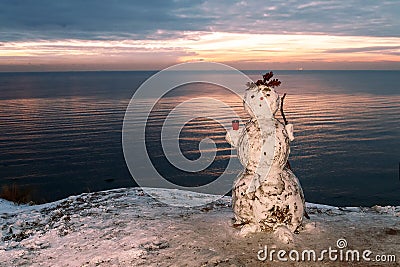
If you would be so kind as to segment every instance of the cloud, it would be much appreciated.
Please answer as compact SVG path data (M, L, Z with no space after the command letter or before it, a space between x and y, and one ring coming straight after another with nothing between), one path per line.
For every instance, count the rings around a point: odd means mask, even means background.
M220 10L224 10L224 20L228 23L212 27L218 31L241 32L264 33L273 33L278 34L282 33L313 34L345 35L358 36L399 36L400 20L400 3L395 1L389 1L385 0L381 1L357 0L339 1L295 1L291 0L285 1L268 2L272 4L267 6L266 1L247 1L246 9L233 7L224 9L225 6L229 6L229 0L211 2L205 2L202 6L208 6L207 11L215 16L221 15Z
M326 53L350 53L369 52L374 52L389 53L393 53L393 52L393 51L400 50L400 46L392 46L386 45L388 46L377 46L357 47L346 48L336 49L330 49L323 51ZM398 55L398 52L394 52L394 53L397 53Z
M176 63L197 60L215 61L236 64L246 68L269 62L285 68L303 65L308 68L308 64L340 64L350 62L365 63L367 67L372 62L381 62L390 68L399 66L400 12L400 2L387 0L377 1L366 0L330 1L291 0L281 1L245 0L241 1L221 0L217 1L209 0L190 1L180 0L151 0L141 1L119 0L72 0L64 1L42 0L1 0L0 5L0 67L4 69L8 67L20 66L25 69L31 66L56 66L62 70L68 65L73 69L126 69L147 67L151 70Z
M340 36L318 35L262 34L216 32L209 33L198 32L185 33L183 38L163 40L116 40L112 41L96 40L49 40L4 42L0 48L0 57L10 63L13 57L19 62L23 59L37 62L41 60L45 61L51 58L58 58L60 62L68 58L76 61L89 58L103 62L108 56L114 60L135 60L147 57L151 60L160 60L164 57L174 57L174 61L184 62L202 59L221 62L232 61L268 61L323 60L327 61L360 60L368 61L381 60L400 60L397 56L387 56L391 53L398 51L400 38L386 37ZM158 54L158 57L152 57L153 54Z
M77 0L61 1L43 0L35 1L31 0L23 1L6 0L0 2L0 35L1 41L31 39L89 39L93 40L116 39L133 39L162 38L169 37L182 31L205 29L202 25L210 24L212 19L205 14L198 13L196 6L201 5L201 0L189 5L184 1L165 1L161 0L131 1Z
M194 1L177 0L173 1L155 0L138 1L120 0L88 0L84 1L78 0L61 1L45 0L2 0L0 4L0 41L51 39L112 40L128 39L133 40L160 40L174 38L181 36L183 32L191 31L272 34L299 33L343 35L386 36L399 36L400 20L400 2L385 0L379 1L362 0L334 1L286 1L272 2L268 5L266 1L259 0L234 2L228 0L214 1L210 0Z

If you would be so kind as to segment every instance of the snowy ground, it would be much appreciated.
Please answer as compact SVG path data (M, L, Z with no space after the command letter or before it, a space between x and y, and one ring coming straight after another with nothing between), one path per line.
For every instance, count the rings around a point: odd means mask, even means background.
M260 233L246 237L238 236L238 230L232 227L232 212L230 206L230 198L226 197L206 206L194 208L185 208L169 206L153 199L137 188L128 188L83 194L52 203L35 206L18 206L0 199L0 266L272 266L400 266L400 207L342 208L311 204L307 204L308 210L311 220L306 220L304 227L295 237L295 243L288 245L280 243L271 233ZM329 247L336 248L336 241L341 238L347 239L347 249L362 251L368 249L372 251L371 258L379 254L396 255L396 262L351 262L329 261L328 256L321 262L296 262L292 261L280 262L275 255L273 264L269 259L262 261L257 258L257 252L264 248L289 251L294 248L300 252L306 249L312 249L318 252ZM191 196L190 192L154 189L160 198L174 195L181 196Z

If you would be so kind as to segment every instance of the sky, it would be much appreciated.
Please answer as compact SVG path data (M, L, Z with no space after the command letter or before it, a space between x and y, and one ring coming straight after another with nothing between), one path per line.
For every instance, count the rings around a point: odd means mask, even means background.
M177 63L198 61L221 62L243 70L250 69L400 69L400 0L373 0L277 1L255 0L251 1L209 0L186 1L148 0L144 1L114 0L71 0L65 1L43 0L1 0L0 5L0 71L53 71L76 70L159 70Z

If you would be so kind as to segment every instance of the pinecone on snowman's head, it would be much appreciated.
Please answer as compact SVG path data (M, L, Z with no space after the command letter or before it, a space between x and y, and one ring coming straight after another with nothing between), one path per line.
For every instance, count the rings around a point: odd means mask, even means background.
M277 79L274 79L270 80L273 76L273 72L271 71L269 72L268 72L264 75L263 76L263 80L259 80L255 83L257 86L264 85L268 87L272 88L280 86L281 82Z

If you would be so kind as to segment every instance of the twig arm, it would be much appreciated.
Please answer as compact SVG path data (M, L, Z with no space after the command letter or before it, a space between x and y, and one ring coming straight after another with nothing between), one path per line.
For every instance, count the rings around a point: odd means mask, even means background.
M284 112L284 107L283 109L284 105L284 99L286 95L286 93L284 93L281 99L281 103L280 108L281 114L284 121L284 124L286 125L288 124L288 120L287 122Z

